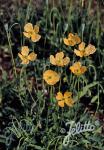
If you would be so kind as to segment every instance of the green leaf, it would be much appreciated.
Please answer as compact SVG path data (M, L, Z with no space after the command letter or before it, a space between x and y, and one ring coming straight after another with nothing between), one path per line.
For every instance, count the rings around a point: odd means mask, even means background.
M56 103L56 101L55 97L54 97L50 99L50 102L55 103Z
M43 148L37 145L35 145L29 144L29 146L33 147L37 150L45 150Z
M0 143L5 143L6 137L4 135L0 135Z
M95 103L98 98L98 95L94 96L91 100L91 103Z
M79 98L80 98L86 95L87 93L90 89L91 88L97 85L99 83L97 82L93 82L93 83L86 85L88 86L82 87L84 88L80 91L79 92ZM74 97L74 98L75 102L78 98L78 96Z

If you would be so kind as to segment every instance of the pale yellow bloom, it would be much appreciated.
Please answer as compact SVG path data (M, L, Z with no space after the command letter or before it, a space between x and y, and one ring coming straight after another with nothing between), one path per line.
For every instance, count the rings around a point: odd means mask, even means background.
M88 56L94 53L96 50L95 46L94 46L90 44L85 48L85 43L83 41L80 45L79 43L78 51L76 48L74 51L75 54L80 57Z
M65 105L65 104L70 107L72 107L74 103L74 100L72 98L72 93L71 92L67 92L67 91L63 94L60 92L57 93L56 98L58 102L58 104L60 107L64 107Z
M69 33L68 36L68 38L64 38L63 41L64 39L64 44L68 46L75 46L75 45L80 43L81 41L81 40L76 33L75 35L71 33Z
M24 32L23 33L25 37L29 38L34 42L36 42L40 40L41 36L42 35L37 34L39 33L39 26L35 25L33 28L33 25L31 23L27 23L24 27Z
M20 53L18 53L18 55L22 61L22 64L29 64L29 61L34 61L36 59L37 55L38 54L36 54L33 52L32 51L29 55L29 50L28 46L23 46Z
M70 62L70 58L69 57L65 57L64 59L64 53L62 52L60 52L56 54L55 57L52 55L50 55L50 63L54 65L61 66L62 67L66 65Z
M52 85L56 84L60 79L60 75L54 71L52 70L48 70L43 73L43 78L46 82L47 84Z
M86 66L82 66L80 62L76 62L68 69L70 69L72 73L78 76L84 74L87 70Z

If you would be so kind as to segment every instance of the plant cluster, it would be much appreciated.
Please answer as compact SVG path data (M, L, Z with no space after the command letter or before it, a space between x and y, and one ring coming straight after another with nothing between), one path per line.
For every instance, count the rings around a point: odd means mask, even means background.
M104 71L103 61L104 62L102 35L102 29L100 29L100 25L99 12L93 18L89 18L89 13L91 5L91 2L89 2L88 8L84 8L84 0L81 4L81 6L77 5L74 7L71 0L69 4L65 3L58 8L53 5L51 9L47 0L45 7L42 11L42 14L34 10L30 0L29 4L26 9L20 8L14 21L15 23L10 26L5 23L5 29L7 37L8 43L7 49L10 53L11 61L12 79L8 81L8 70L3 70L3 64L2 67L2 78L0 75L0 85L1 83L0 92L0 149L7 150L86 150L90 149L95 150L103 150L104 148L103 141L104 143L103 124L103 109L104 105L103 101L104 91L103 75ZM95 130L91 132L85 132L71 137L69 144L66 148L63 144L63 141L69 130L70 126L65 125L68 121L81 122L82 124L90 120L95 127Z

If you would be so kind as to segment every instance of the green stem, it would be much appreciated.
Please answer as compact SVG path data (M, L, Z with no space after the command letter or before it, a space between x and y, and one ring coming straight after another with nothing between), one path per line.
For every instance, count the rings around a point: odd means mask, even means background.
M78 77L78 102L80 99L80 91L79 93L80 89L80 84L79 86L80 82L80 77Z
M21 88L21 81L23 70L24 67L22 67L20 72L19 85L18 90L22 89ZM19 97L22 105L24 106L20 93L20 90L19 92Z
M6 30L7 37L10 51L12 60L13 67L13 71L15 75L16 79L17 78L16 67L13 55L12 50L11 42L10 37L10 32L9 32Z
M61 89L61 80L60 78L59 87L59 92ZM62 67L61 70L60 76L61 76L63 72Z
M50 96L51 104L53 102L52 98L53 100L53 86L51 86L50 92Z
M29 2L26 13L25 23L26 25L26 23L29 18L29 11L31 4L32 0L29 0Z

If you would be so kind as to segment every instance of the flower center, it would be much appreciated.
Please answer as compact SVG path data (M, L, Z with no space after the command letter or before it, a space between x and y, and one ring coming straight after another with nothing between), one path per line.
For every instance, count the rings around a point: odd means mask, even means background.
M31 30L29 33L31 37L33 33L33 32Z
M62 98L63 102L65 99L66 98Z
M53 78L51 77L50 75L48 78L49 80Z

